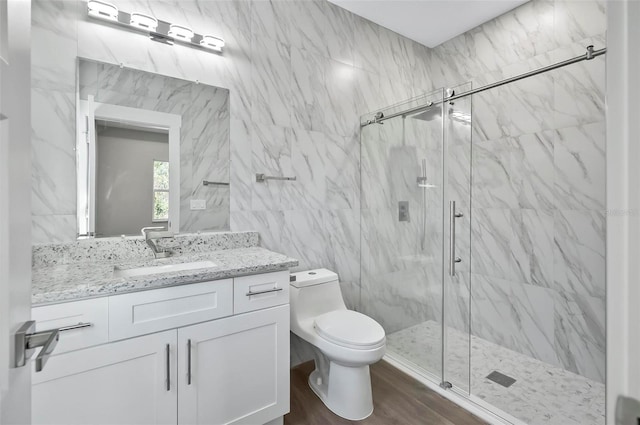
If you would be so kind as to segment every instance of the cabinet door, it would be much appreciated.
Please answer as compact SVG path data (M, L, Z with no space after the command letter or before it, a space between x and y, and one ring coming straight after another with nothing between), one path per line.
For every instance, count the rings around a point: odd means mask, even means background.
M179 373L179 424L209 424L263 424L289 412L289 305L284 305L178 329Z
M113 424L177 424L176 340L178 331L173 330L57 355L50 358L43 371L32 375L32 424Z

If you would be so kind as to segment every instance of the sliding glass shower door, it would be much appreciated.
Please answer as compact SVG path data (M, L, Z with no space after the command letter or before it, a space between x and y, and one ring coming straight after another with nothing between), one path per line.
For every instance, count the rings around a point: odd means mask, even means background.
M444 101L451 91L438 90L364 117L361 135L361 309L380 323L386 331L389 357L445 386L469 393L469 280L471 117L470 99ZM468 87L457 87L455 91L465 91ZM455 211L449 208L455 203ZM460 262L450 262L458 258Z
M455 100L445 101L443 118L444 134L444 150L443 161L444 180L443 207L445 218L444 256L447 263L443 277L443 378L443 385L468 395L470 391L470 330L471 254L470 250L471 236L471 199L472 119L471 96L455 99L455 95L471 90L471 83L448 90L447 97Z
M379 119L368 115L363 117L363 121L377 121L362 127L361 138L361 309L380 323L386 331L389 355L413 368L436 377L442 377L442 321L444 257L442 249L444 241L443 188L443 127L442 110L443 90L434 92L384 110L377 115Z

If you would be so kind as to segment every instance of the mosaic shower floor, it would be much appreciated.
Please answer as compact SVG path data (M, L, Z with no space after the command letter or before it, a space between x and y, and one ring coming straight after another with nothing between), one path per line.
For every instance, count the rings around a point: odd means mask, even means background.
M469 335L453 329L448 329L447 338L446 379L463 391L469 391L469 370L471 370L471 394L528 424L563 425L604 425L605 385L545 363L474 336L469 341ZM427 321L387 336L387 351L428 371L440 375L441 366L440 345L442 329L437 322ZM507 388L485 378L495 370L517 380ZM469 352L471 352L471 367L469 367Z

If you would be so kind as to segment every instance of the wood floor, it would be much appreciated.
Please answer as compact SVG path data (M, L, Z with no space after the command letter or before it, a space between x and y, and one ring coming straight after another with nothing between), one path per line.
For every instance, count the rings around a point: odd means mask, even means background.
M342 424L391 425L395 424L402 425L473 425L486 423L423 385L382 360L371 366L371 373L374 407L374 412L370 417L362 421L349 421L332 413L310 389L307 380L309 375L314 369L314 362L310 361L291 369L291 412L285 416L284 425L338 425Z

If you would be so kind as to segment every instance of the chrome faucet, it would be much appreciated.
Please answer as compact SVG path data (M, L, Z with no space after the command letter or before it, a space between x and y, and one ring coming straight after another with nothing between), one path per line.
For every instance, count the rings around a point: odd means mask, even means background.
M145 227L141 229L141 232L144 237L147 244L152 250L154 254L155 258L164 258L169 257L172 253L172 251L168 249L160 247L157 244L154 240L161 239L170 239L174 238L174 233L163 227Z

